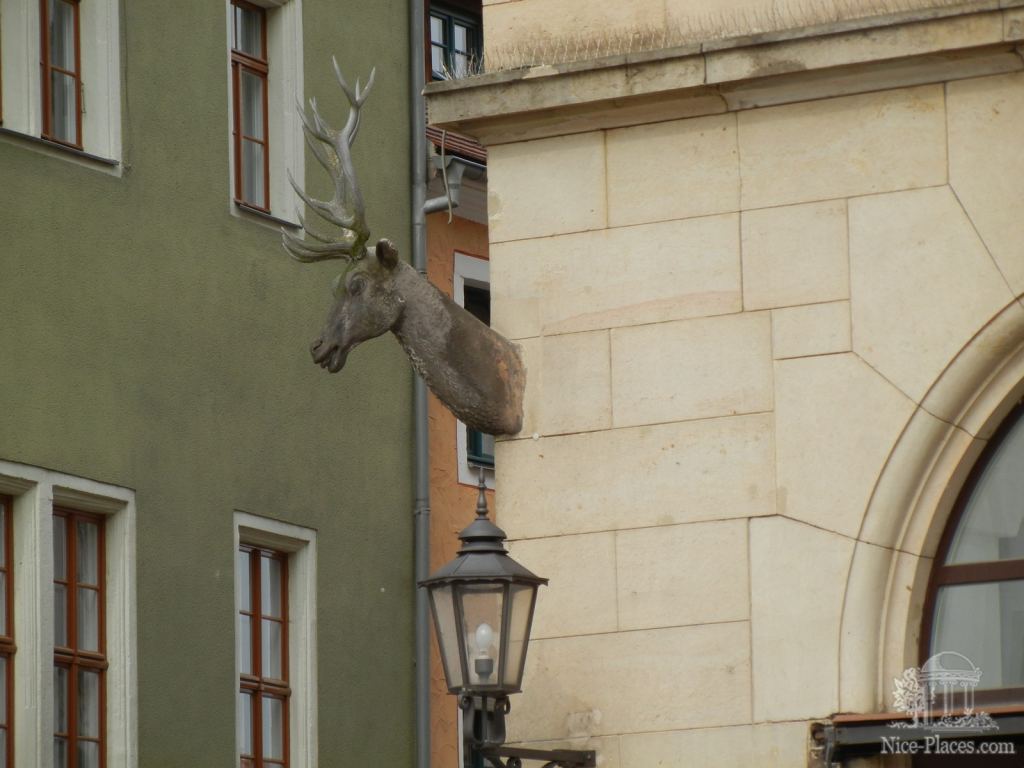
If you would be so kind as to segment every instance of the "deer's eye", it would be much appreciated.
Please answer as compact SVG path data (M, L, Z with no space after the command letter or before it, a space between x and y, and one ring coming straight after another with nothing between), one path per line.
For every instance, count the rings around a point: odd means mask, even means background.
M349 294L354 296L359 294L365 289L365 279L356 276L349 284Z

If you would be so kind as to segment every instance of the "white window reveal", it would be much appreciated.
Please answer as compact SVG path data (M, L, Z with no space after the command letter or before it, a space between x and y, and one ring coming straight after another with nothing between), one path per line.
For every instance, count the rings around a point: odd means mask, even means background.
M121 156L121 88L119 0L45 0L41 3L23 0L0 0L0 74L2 78L2 125L4 138L16 141L20 137L41 140L27 146L119 173Z
M84 750L84 765L99 765L104 758L106 768L136 768L138 764L137 734L136 563L136 513L134 491L31 466L0 461L0 492L13 499L13 560L17 568L14 586L14 628L18 651L13 674L18 706L13 725L15 764L21 768L50 768L55 765L58 750L76 741ZM100 717L95 690L80 686L79 701L88 717L79 716L79 732L55 738L65 728L57 721L70 704L55 688L62 662L59 657L73 645L78 651L100 646L99 625L86 621L74 637L68 637L60 608L70 597L60 585L75 580L76 594L84 606L90 597L102 599L102 605L94 605L82 615L103 616L105 625L102 681L106 710ZM65 558L69 542L60 535L69 531L58 523L73 518L86 522L71 531L81 556L75 577L69 576ZM98 570L98 551L85 555L89 547L102 546L104 570ZM80 672L85 681L99 677L84 667ZM95 729L105 720L105 729L100 733Z

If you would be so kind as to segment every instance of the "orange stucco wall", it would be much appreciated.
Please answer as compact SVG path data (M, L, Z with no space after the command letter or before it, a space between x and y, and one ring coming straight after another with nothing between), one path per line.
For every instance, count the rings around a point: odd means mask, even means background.
M428 406L429 426L431 524L431 571L453 558L458 548L457 533L473 519L477 492L475 487L459 484L458 477L455 418L431 393ZM441 290L452 296L453 283L454 251L486 258L488 254L487 226L456 217L448 225L446 212L427 216L427 250L428 278ZM431 665L431 736L432 768L456 768L458 759L457 732L458 709L455 697L447 692L435 638L432 642L433 649ZM489 493L489 503L493 511L493 494Z

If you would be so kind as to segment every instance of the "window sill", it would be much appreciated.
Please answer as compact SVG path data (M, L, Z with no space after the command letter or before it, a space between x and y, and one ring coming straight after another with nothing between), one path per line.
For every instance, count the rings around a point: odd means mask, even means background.
M459 467L458 476L458 484L474 488L478 487L480 471L483 470L486 489L491 491L495 490L495 469L492 467L480 466L467 461Z
M27 134L0 126L0 136L8 140L13 144L25 146L50 156L58 157L73 158L79 161L84 165L92 167L98 166L107 171L120 170L122 164L117 160L96 155L56 142L36 136Z
M280 218L264 211L234 200L232 203L232 211L238 217L244 219L252 219L260 223L285 227L298 232L301 228L298 223Z

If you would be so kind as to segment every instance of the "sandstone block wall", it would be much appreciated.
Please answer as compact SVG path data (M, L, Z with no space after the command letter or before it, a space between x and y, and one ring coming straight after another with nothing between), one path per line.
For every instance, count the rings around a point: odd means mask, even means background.
M597 748L604 766L805 765L808 721L840 711L876 711L889 704L887 674L916 661L916 632L930 560L957 487L1024 376L1017 355L1024 339L1024 142L1024 74L1013 73L492 146L489 158L493 325L522 344L528 368L527 423L520 436L498 443L498 520L512 538L513 556L553 581L541 594L522 696L513 701L510 739ZM531 1L486 4L493 20Z

